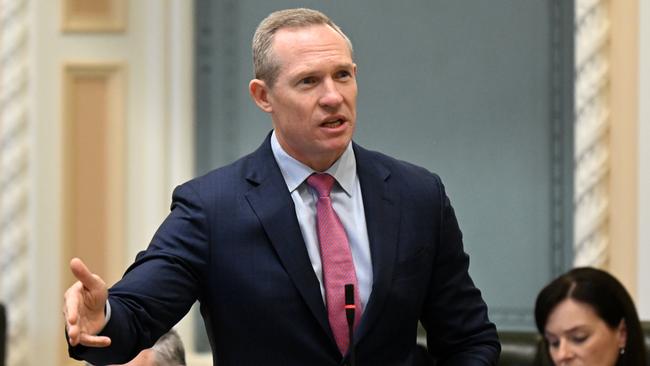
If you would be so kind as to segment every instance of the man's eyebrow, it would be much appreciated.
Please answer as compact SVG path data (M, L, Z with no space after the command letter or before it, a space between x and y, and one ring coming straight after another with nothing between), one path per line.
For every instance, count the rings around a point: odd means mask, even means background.
M289 77L293 79L301 79L308 76L322 73L322 70L318 68L306 67L295 71ZM345 62L336 64L333 68L335 70L341 70L343 69L350 70L354 68L354 63L349 63Z
M354 63L349 63L345 62L347 63L341 63L337 64L336 68L339 69L341 69L350 68L350 69L354 67Z

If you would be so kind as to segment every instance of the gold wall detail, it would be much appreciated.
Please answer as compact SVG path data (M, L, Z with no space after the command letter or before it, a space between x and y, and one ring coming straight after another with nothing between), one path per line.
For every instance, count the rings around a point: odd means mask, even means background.
M126 28L126 0L62 0L61 4L62 8L61 17L63 31L70 32L123 32Z
M637 283L638 264L637 259L640 245L639 226L646 224L640 219L639 210L640 197L639 192L640 155L638 138L641 124L646 122L639 119L639 103L643 103L639 96L640 79L639 56L640 45L639 28L639 8L641 0L610 1L609 6L611 29L609 53L610 63L610 71L609 102L611 110L609 138L610 150L609 198L610 202L609 217L609 228L610 240L607 269L621 280L634 297L641 290Z
M125 77L124 67L119 63L69 63L63 67L63 158L64 162L63 185L64 193L63 236L64 258L81 257L91 270L103 278L109 285L121 277L123 259L125 203L124 121ZM64 288L74 281L68 268L64 266Z

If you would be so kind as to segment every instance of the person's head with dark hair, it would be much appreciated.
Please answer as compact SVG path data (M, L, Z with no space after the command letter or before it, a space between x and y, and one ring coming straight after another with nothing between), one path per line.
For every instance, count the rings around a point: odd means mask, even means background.
M632 298L619 281L607 272L593 268L585 267L574 269L558 277L541 290L537 298L535 308L535 317L537 328L544 338L549 355L556 365L571 365L575 364L595 366L630 365L636 366L645 365L646 354L641 326Z

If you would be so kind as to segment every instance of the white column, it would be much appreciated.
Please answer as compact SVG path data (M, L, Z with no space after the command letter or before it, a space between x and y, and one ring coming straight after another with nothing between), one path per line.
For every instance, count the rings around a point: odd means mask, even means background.
M28 0L3 0L0 6L0 241L0 299L8 310L8 366L26 365L30 351L28 341L28 287L29 199L29 137L28 98L29 85L28 60Z
M607 182L609 171L609 150L608 146L609 110L607 99L607 91L609 80L609 65L607 51L609 36L608 3L601 0L576 0L575 68L576 72L575 89L575 109L576 113L575 132L575 183L574 242L574 266L589 266L602 267L607 261L607 249L609 244L608 221L608 209L609 203Z
M168 85L165 104L168 108L167 129L167 177L166 181L168 192L166 203L171 197L171 192L175 186L191 178L194 174L194 108L193 80L194 74L193 63L194 57L193 26L194 20L193 16L194 2L178 0L172 0L168 5L167 9L166 58L168 62L166 73L168 80ZM199 313L196 305L176 327L185 345L188 364L199 366L212 365L211 354L198 354L194 351L196 342L195 336L196 318Z

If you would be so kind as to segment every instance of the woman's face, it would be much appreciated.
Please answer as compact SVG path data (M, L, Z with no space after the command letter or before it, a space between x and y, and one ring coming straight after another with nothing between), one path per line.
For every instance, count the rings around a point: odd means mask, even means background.
M615 365L621 348L625 347L626 339L626 333L625 324L622 320L617 328L612 329L599 317L590 305L570 299L565 299L556 306L550 314L545 327L545 337L548 342L549 353L555 365L575 365L608 366Z

